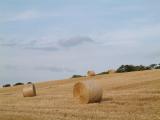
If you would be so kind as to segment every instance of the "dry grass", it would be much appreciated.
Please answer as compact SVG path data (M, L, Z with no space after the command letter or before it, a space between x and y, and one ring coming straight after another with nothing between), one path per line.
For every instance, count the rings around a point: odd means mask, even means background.
M96 76L92 78L98 81L103 87L103 99L101 103L87 104L77 104L74 100L72 96L72 92L73 86L76 82L83 80L84 78L78 78L60 81L52 81L41 83L36 83L37 92L37 96L30 98L24 98L21 91L22 91L23 86L20 86L8 88L0 88L0 120L61 120L101 120L160 120L160 70L153 70L149 71L126 73L122 73ZM85 78L86 79L90 78Z

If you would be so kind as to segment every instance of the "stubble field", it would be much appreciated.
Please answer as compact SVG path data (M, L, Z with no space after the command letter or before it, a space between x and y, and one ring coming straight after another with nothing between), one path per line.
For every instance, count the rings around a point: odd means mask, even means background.
M36 97L24 98L22 95L22 90L23 86L12 87L8 88L0 88L0 120L160 120L160 70L149 70L151 71L136 72L124 73L120 73L105 75L100 75L93 77L85 77L65 80L42 82L44 83L36 83L37 95ZM103 89L103 98L100 103L88 104L80 104L76 102L73 98L72 92L73 90L73 86L76 82L84 80L88 80L89 79L94 80L101 84Z

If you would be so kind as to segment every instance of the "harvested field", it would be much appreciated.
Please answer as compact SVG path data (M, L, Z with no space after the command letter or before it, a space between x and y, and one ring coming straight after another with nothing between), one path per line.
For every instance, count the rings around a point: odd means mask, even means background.
M90 79L89 77L76 78L72 79L57 81L52 81L41 83L35 83L37 95L38 96L26 98L23 97L22 90L24 86L18 86L6 88L0 88L0 120L160 120L160 70L152 70L148 71L136 72L124 73L120 73L105 75L98 75L91 78L103 86L103 97L101 103L83 104L79 104L73 100L73 87L75 83L83 80Z

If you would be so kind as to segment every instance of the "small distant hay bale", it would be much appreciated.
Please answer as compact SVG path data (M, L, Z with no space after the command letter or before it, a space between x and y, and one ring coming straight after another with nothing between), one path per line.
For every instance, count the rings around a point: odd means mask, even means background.
M36 89L34 84L29 84L25 85L25 87L23 89L23 96L26 97L31 97L36 96Z
M96 81L90 80L86 80L88 81L82 81L75 84L73 90L73 96L77 101L78 99L79 103L86 104L91 103L100 102L102 98L103 91L100 85L95 82Z
M96 76L96 73L93 71L88 71L87 74L89 76Z
M108 69L108 74L111 74L116 73L116 70L112 69L110 69L109 71Z

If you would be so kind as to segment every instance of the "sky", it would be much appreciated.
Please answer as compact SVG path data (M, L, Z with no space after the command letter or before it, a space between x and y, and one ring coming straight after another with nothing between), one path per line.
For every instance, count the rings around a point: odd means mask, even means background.
M148 65L154 63L160 63L160 0L82 0L0 0L0 85L8 83L25 82L29 81L33 82L53 80L68 78L75 74L85 75L88 70L93 70L97 72L101 72L110 69L117 69L121 64Z

